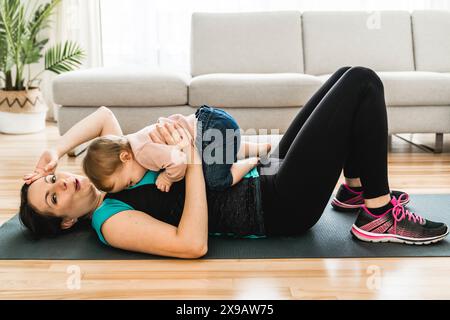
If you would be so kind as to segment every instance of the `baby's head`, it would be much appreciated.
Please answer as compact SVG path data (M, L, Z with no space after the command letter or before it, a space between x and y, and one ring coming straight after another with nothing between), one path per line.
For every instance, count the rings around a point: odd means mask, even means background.
M146 171L134 158L130 144L126 137L122 136L107 135L94 139L90 144L87 149L86 155L83 161L83 170L92 183L100 190L107 192L117 192L135 184L142 178Z

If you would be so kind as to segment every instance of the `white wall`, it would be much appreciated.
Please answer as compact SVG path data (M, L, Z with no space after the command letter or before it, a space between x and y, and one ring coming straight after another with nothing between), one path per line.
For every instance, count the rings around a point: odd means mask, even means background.
M138 65L142 67L158 67L180 71L189 72L190 19L192 12L228 12L286 10L364 10L368 11L381 10L406 10L411 11L417 9L443 9L450 10L450 0L150 0L101 0L103 50L104 66L131 65Z

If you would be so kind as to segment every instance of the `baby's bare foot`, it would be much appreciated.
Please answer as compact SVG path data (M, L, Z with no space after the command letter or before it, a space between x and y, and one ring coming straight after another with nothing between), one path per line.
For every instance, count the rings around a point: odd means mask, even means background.
M258 145L258 156L261 157L266 156L270 153L271 149L271 143L262 143Z

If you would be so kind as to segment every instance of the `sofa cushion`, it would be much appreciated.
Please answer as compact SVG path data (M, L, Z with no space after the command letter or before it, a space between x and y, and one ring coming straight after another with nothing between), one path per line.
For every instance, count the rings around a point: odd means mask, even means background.
M190 84L189 91L189 104L192 106L200 106L204 104L209 104L218 107L281 107L300 106L304 104L320 86L321 82L317 77L298 73L280 73L278 74L213 74L198 76L193 78Z
M414 43L416 70L427 71L450 72L450 11L436 10L428 10L424 11L416 11L412 13L412 20Z
M161 71L156 69L152 70L146 70L130 68L94 68L70 72L57 76L53 82L53 91L54 101L58 104L69 106L99 106L103 105L110 106L170 106L187 104L187 93L190 76L182 73Z
M388 133L450 133L450 106L440 106L420 105L418 106L392 106L387 108L388 120Z
M436 106L445 105L450 105L450 73L423 72L419 71L409 71L405 72L377 72L384 85L385 96L386 104L390 106L403 106L432 105ZM318 76L324 82L330 75Z
M302 16L305 65L305 73L317 75L331 73L344 65L360 65L371 68L377 71L413 71L414 67L411 28L410 23L410 13L401 11L377 11L372 13L363 11L343 12L304 12Z
M282 11L276 12L228 13L193 13L191 23L191 76L214 73L244 73L303 72L303 61L301 19L301 13L297 11Z
M259 109L249 108L222 108L233 116L243 131L242 134L246 135L263 134L276 135L285 133L294 118L302 107L286 107L281 110L277 107ZM194 113L197 108L186 105L181 106L149 107L131 107L127 106L121 107L116 106L108 108L114 113L120 124L124 134L127 134L135 132L150 124L155 123L161 115L166 117L172 114L178 114L188 115ZM59 133L62 135L76 123L90 114L95 111L99 107L89 107L63 106L57 108Z

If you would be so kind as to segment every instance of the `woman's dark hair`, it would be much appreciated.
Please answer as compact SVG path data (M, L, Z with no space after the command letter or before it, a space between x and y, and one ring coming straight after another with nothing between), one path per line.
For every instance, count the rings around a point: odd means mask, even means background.
M51 237L56 236L64 232L61 227L62 218L58 217L54 217L49 215L41 214L29 203L28 198L28 192L30 185L28 184L24 184L21 189L21 201L19 215L20 220L25 227L29 230L34 238L37 239L44 237Z

